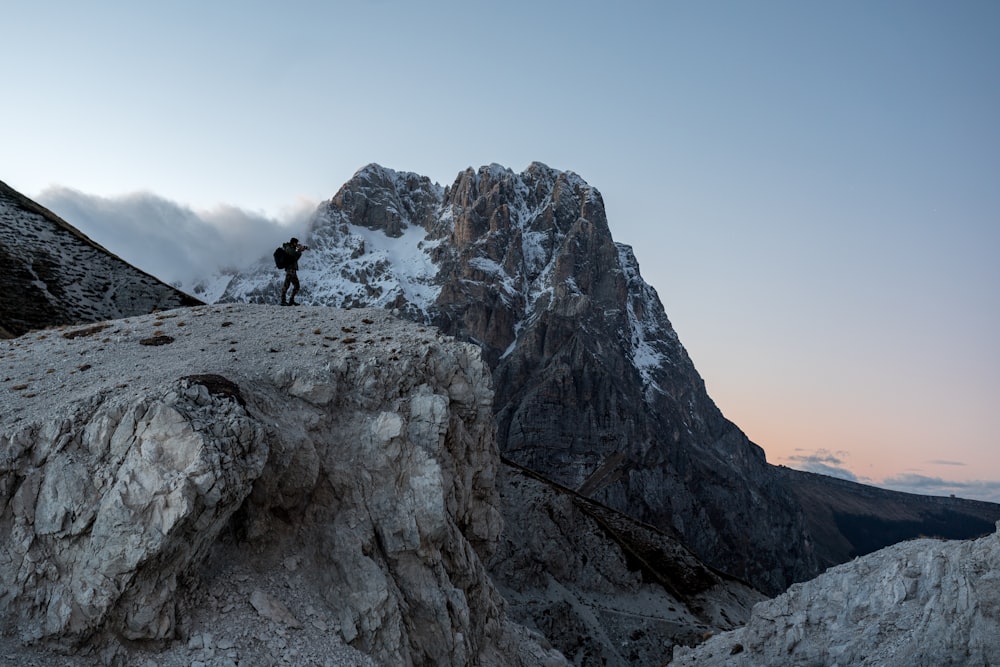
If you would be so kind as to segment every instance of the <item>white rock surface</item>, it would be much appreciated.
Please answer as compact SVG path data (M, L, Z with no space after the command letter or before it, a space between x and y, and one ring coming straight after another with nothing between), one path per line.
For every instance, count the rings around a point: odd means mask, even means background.
M425 328L398 320L385 311L230 305L177 310L94 325L41 331L0 343L0 578L1 664L213 665L566 664L539 636L511 622L482 562L495 548L502 527L494 480L499 461L494 440L491 381L475 347L450 341Z
M975 540L965 541L914 540L890 547L831 569L814 580L791 587L785 594L755 605L748 625L713 638L694 649L676 648L672 665L708 667L719 666L748 667L797 665L836 666L931 667L1000 664L1000 523L997 533Z

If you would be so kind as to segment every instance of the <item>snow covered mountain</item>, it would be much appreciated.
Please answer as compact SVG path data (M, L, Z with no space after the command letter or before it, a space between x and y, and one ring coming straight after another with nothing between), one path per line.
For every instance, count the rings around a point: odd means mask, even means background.
M825 485L805 475L768 466L763 452L718 410L674 331L653 288L644 282L630 247L612 239L600 193L577 175L535 162L519 174L495 164L461 172L450 186L442 187L421 176L372 165L363 168L328 201L320 205L306 243L311 247L300 263L301 303L349 308L367 306L387 308L480 346L492 371L499 446L503 456L558 483L663 530L677 532L706 562L771 594L816 575L831 564L918 533L940 534L940 526L960 526L966 536L989 532L1000 511L996 505L875 493L860 485ZM281 279L268 258L232 280L220 301L277 303ZM859 531L857 516L881 516L890 527L882 544Z

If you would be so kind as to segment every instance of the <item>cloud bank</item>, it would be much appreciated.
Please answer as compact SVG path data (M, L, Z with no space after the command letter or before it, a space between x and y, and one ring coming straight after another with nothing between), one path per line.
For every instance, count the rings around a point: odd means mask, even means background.
M787 457L788 465L796 469L842 479L855 482L861 481L856 474L849 470L846 466L844 459L846 452L831 452L825 449L817 450L811 453L806 453L806 450L798 449L801 454L797 454Z
M108 198L90 195L65 187L52 187L42 192L36 199L99 244L126 261L168 283L192 292L197 284L224 270L245 267L270 253L276 245L292 236L304 236L318 203L304 199L288 209L279 220L224 204L208 210L197 210L151 193L143 192Z
M902 473L879 480L857 475L847 467L848 452L844 451L832 452L825 449L811 450L797 449L796 454L789 456L785 459L786 464L796 469L887 489L921 495L942 496L949 496L1000 503L1000 481L980 480L953 480L916 473ZM962 462L950 460L931 460L927 464L961 467L966 466Z

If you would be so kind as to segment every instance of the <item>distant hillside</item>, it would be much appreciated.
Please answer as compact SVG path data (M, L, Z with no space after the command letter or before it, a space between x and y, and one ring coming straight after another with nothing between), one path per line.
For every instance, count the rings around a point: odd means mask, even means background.
M888 490L808 472L777 466L774 471L800 502L806 523L825 560L821 565L830 566L873 552L898 542L917 537L930 536L948 539L961 539L988 534L993 531L1000 514L1000 506L993 503L950 497L928 496Z
M131 265L91 240L74 227L45 208L0 182L0 285L0 337L11 338L33 330L57 325L94 322L147 313L154 310L199 305L200 301L164 283Z

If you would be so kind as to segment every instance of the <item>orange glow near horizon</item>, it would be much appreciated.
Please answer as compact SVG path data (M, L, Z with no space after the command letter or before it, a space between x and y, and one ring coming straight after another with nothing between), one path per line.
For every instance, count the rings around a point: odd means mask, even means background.
M764 449L769 463L856 480L862 483L910 491L909 482L939 480L941 484L929 484L925 491L914 487L913 492L967 497L1000 502L995 483L983 481L1000 479L1000 455L992 466L970 465L965 462L979 458L984 445L976 440L975 422L941 418L940 412L915 409L901 414L891 401L862 405L831 402L819 407L795 399L778 404L768 392L737 396L716 391L715 400L726 416L746 433L749 439Z

